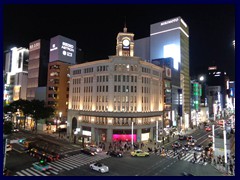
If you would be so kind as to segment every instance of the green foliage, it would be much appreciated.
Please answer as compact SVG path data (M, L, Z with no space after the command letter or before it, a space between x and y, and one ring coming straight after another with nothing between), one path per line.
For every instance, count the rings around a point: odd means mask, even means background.
M13 123L10 121L4 121L3 130L4 134L7 134L5 135L10 134L12 133L13 126Z

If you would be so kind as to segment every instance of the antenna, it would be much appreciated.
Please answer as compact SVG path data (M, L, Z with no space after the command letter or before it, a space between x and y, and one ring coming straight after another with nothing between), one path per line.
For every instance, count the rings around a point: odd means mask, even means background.
M124 29L123 28L125 34L127 32L126 21L126 16L125 16Z

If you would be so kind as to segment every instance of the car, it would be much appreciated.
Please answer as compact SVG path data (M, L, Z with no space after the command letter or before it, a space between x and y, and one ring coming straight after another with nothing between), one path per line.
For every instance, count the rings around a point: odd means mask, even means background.
M193 149L194 151L201 152L203 151L203 146L199 145L196 145Z
M149 153L147 152L141 151L143 150L137 149L139 150L135 150L131 152L131 156L138 157L145 157L149 156Z
M19 129L15 127L12 129L12 132L19 132Z
M99 162L91 164L90 163L90 168L93 170L103 173L109 172L109 167L103 164L104 163L97 163Z
M184 173L183 171L182 176L195 176L193 174L185 172Z
M52 168L51 167L48 163L47 163L44 161L39 161L41 162L37 162L33 163L33 167L37 170L42 171L46 171Z
M81 153L93 156L95 155L95 153L89 149L85 148L84 148L80 150Z
M184 135L179 135L179 138L177 139L182 140L186 140L188 138Z
M194 146L197 141L197 140L192 138L192 139L188 141L188 143L190 146Z
M90 145L86 147L92 151L97 152L97 153L102 152L102 148L97 147L99 146L94 145Z
M176 141L172 144L173 149L174 148L178 148L182 147L182 144L180 142Z
M189 144L185 144L182 148L183 150L187 151L191 150L191 146Z
M7 144L6 147L6 152L8 152L12 151L12 145L11 144Z
M105 154L112 156L117 157L123 157L123 153L119 151L109 151Z
M187 141L189 141L193 139L193 136L187 136Z
M206 126L205 129L205 131L211 131L213 129L209 126Z

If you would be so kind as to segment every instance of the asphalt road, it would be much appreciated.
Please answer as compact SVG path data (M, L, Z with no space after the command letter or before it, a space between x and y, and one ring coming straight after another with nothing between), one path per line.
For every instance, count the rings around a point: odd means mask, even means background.
M50 144L52 140L53 141L59 143L59 150L64 156L65 154L65 159L58 162L52 164L54 169L55 168L53 172L49 172L44 175L53 176L97 176L101 175L106 176L181 176L183 172L190 173L196 176L221 176L222 174L209 164L192 164L190 161L193 152L189 152L182 160L178 160L176 157L172 156L168 158L159 156L160 155L151 154L150 157L131 157L130 152L126 152L123 158L116 158L112 157L108 158L104 156L99 155L95 157L90 157L86 155L79 155L79 147L75 145L69 143L58 141L53 137L49 137L44 135L35 135L21 132L12 134L9 138L11 139L24 138L31 138L37 136L41 138L45 138ZM13 151L9 152L7 156L6 163L6 167L12 171L12 174L16 174L16 172L24 173L26 168L30 174L31 170L30 168L32 163L38 161L27 154L23 152L23 148L21 144L13 144ZM202 128L201 130L197 130L191 135L197 140L197 144L207 146L209 142L208 136L212 132L206 132ZM98 172L94 171L89 168L89 164L97 161L102 162L110 167L110 172L105 174L101 174ZM172 149L171 145L176 139L171 139L172 141L164 145L165 148ZM182 145L186 143L186 141L181 141Z

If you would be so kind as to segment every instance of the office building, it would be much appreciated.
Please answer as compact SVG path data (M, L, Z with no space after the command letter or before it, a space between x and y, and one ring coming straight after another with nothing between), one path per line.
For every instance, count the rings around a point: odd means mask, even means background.
M8 104L14 101L21 99L26 99L27 83L27 78L28 74L27 69L28 65L29 51L28 49L22 47L18 48L15 47L8 51L5 51L4 56L5 54L4 60L4 64L5 66L3 70L4 76L4 87L3 98L6 104Z
M29 54L28 73L27 94L27 100L31 100L35 99L42 100L46 101L46 93L47 77L47 73L49 58L49 41L41 39L37 39L39 40L34 41L29 44Z
M191 119L190 96L190 86L189 63L189 37L188 26L181 17L178 17L159 22L151 25L150 28L150 37L143 38L135 41L135 52L136 56L142 57L145 61L152 62L152 60L171 57L174 60L173 65L174 69L180 70L180 74L179 78L181 83L180 86L182 93L182 110L182 114L180 117L181 121L184 125L183 128L187 128L192 125Z

